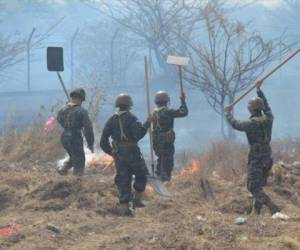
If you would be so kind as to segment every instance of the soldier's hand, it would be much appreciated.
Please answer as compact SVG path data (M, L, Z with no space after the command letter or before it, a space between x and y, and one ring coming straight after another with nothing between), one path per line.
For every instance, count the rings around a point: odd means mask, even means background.
M257 91L260 91L261 85L262 87L263 81L262 80L258 80L256 83L256 87Z
M181 100L184 101L186 100L186 94L183 92L180 97Z
M152 114L148 115L148 116L146 120L147 123L151 123L153 118Z
M232 112L233 108L233 106L231 105L227 106L224 108L224 110L226 113L231 112Z
M93 145L89 145L88 147L91 152L94 153L94 146Z

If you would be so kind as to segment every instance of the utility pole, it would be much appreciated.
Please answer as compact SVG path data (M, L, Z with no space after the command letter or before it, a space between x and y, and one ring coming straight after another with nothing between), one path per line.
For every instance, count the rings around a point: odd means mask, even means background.
M30 56L31 42L33 35L36 29L37 28L33 28L31 32L27 41L27 91L30 92L31 90L31 77L30 72L31 74L30 69L31 71L30 65L31 61L30 60Z
M71 42L71 52L70 59L71 65L70 69L71 73L70 78L71 89L73 89L74 85L74 43L77 35L79 31L79 28L77 28L72 37Z

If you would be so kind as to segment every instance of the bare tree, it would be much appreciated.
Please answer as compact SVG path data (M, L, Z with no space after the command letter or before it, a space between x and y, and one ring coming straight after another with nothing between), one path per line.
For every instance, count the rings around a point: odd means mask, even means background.
M100 70L96 67L100 65L94 65L94 67L80 67L76 72L76 81L79 85L84 87L87 93L87 99L86 104L89 111L90 117L93 124L96 129L96 133L99 133L101 130L99 123L99 117L103 104L105 100L106 93L105 92L107 80L107 74L105 74L105 70ZM76 87L76 82L75 84Z
M7 77L4 72L8 69L24 61L26 54L25 55L26 47L27 37L16 34L7 36L0 32L0 77ZM31 49L41 49L45 47L44 43L48 38L52 36L54 32L57 27L63 20L63 18L61 18L48 28L45 32L41 33L37 33L33 38L31 44Z
M103 20L102 21L85 29L85 30L81 35L79 39L80 53L78 59L80 66L79 70L84 69L85 72L91 71L93 72L96 67L101 72L106 82L111 84L122 83L126 83L129 77L128 72L135 62L138 54L138 45L135 40L130 38L129 34L118 24L117 24Z
M3 71L19 63L24 59L23 56L23 52L25 51L26 47L26 42L24 38L20 38L16 37L15 38L8 36L4 36L4 35L0 33L0 77L3 76Z
M152 66L157 63L159 67L158 68L168 73L169 67L166 65L164 56L171 47L166 46L165 37L171 37L175 27L179 27L178 23L185 23L183 19L190 18L199 18L195 14L202 4L203 0L193 1L187 1L190 8L185 8L186 5L185 0L177 1L179 0L146 0L142 1L138 0L131 0L127 1L123 0L112 1L108 0L104 0L97 8L94 4L93 7L112 19L131 33L132 37L138 40L138 43L143 44L143 51L148 50L150 62ZM192 9L194 13L189 13Z
M203 11L205 32L197 41L190 42L186 41L189 47L189 55L191 59L191 66L187 71L187 79L191 85L195 86L201 89L213 110L219 114L221 118L221 131L225 138L226 135L225 128L224 107L233 101L239 93L243 91L261 75L267 65L277 59L280 54L279 44L282 43L280 39L266 42L260 35L247 31L247 27L239 22L233 22L228 19L213 6L208 4ZM233 131L229 128L228 136L233 138ZM284 51L288 51L286 47L281 47Z

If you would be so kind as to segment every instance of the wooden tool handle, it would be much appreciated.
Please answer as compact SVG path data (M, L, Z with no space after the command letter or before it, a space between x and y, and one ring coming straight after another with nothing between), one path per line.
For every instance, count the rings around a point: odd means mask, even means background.
M239 102L254 89L256 88L257 84L259 81L263 82L264 81L272 75L279 69L289 61L300 52L300 48L297 50L292 54L285 60L277 66L271 71L261 79L261 80L254 82L256 83L242 95L238 98L231 104L229 105L232 107L236 105Z
M146 55L144 58L145 76L146 91L147 99L147 105L148 115L151 115L151 104L150 87L149 75L148 66L148 60ZM149 130L150 148L151 163L152 169L152 174L154 177L154 158L153 141L152 127L151 124Z
M178 68L179 66L179 72L180 86L180 93L182 97L184 93L183 82L183 66L179 65Z
M63 80L59 72L57 72L57 75L62 86L65 94L68 100L70 100L70 98L67 90Z

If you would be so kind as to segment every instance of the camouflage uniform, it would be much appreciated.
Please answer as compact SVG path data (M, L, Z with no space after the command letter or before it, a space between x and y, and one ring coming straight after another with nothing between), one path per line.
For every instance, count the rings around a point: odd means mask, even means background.
M94 136L92 124L87 111L82 107L71 102L70 102L58 112L57 119L60 124L64 129L61 137L61 141L63 146L67 152L69 156L69 160L64 163L63 171L67 174L67 171L73 167L73 175L81 175L84 173L85 161L85 155L84 151L83 142L82 132L83 132L87 142L89 148L93 148L94 142Z
M146 165L138 145L138 141L144 137L150 125L149 123L145 123L142 125L132 113L128 111L120 111L113 115L107 122L103 130L100 145L104 152L114 157L116 165L117 173L115 179L115 183L118 187L120 204L124 204L129 203L132 199L132 192L131 190L133 174L135 177L133 186L136 192L144 192L147 180L146 176L148 172ZM112 145L109 141L110 136L113 140Z
M273 115L270 107L262 91L258 91L257 94L264 102L263 114L259 111L252 115L248 121L236 121L231 113L227 113L227 119L233 128L240 131L246 132L247 137L250 149L248 157L247 176L247 187L255 199L255 203L254 205L255 209L259 211L263 205L267 205L274 213L277 208L271 201L268 195L264 192L263 188L266 184L268 175L273 165L272 152L270 145L272 133Z
M158 108L154 111L153 116L153 146L155 153L158 158L157 163L157 175L160 176L163 181L169 181L171 178L171 174L174 167L174 157L175 149L174 142L175 142L174 121L175 118L184 117L188 115L188 109L185 100L181 98L181 104L180 108L176 110L167 108L167 105Z

